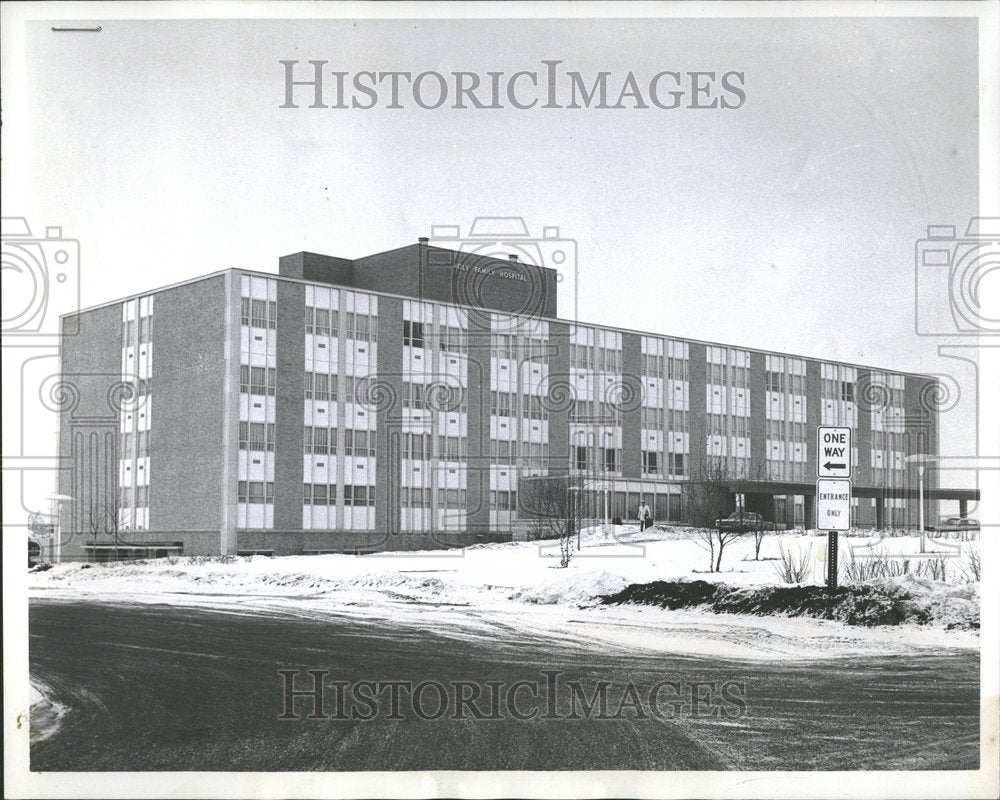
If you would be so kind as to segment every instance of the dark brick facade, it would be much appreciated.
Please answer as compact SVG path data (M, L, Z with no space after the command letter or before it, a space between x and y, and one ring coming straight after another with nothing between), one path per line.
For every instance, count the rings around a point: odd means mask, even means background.
M222 494L221 479L225 455L223 439L225 368L225 281L221 275L157 292L155 296L152 335L152 433L149 525L152 531L193 531L214 530L220 536L222 517Z
M122 381L121 359L122 343L121 305L111 305L87 311L63 319L63 330L77 330L76 335L64 336L61 355L63 373L47 392L46 404L60 411L59 449L61 462L58 481L59 493L73 498L63 504L62 529L62 551L65 558L82 557L85 542L94 538L89 532L92 516L116 505L118 462L119 403L127 399L119 387Z

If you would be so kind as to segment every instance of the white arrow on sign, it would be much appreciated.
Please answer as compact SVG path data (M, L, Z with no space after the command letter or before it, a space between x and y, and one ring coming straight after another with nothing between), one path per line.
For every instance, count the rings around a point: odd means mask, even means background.
M818 478L850 478L852 474L852 428L839 426L818 426L817 431L816 466Z
M817 529L831 531L845 531L850 529L851 494L852 485L850 480L842 479L821 479L816 481L816 497Z

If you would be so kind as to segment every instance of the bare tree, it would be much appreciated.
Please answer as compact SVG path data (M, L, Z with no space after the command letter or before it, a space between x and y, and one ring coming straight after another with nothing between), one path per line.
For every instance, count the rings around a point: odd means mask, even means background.
M734 485L736 491L745 496L749 494L768 493L764 491L769 480L769 474L765 464L760 464L747 477L737 480ZM760 517L748 517L749 528L747 532L754 536L754 560L759 562L761 546L766 535L773 530L773 522L765 519L762 514Z
M560 547L560 568L568 567L574 550L579 545L574 492L576 488L569 477L554 476L532 478L521 484L522 502L526 511L531 515L530 534L534 540L558 540Z
M117 493L113 493L112 497L106 498L103 502L92 499L89 504L87 521L88 527L96 542L101 536L110 536L113 542L115 562L119 559L120 529L120 511Z
M736 481L723 459L706 459L696 478L690 482L688 490L688 516L696 527L693 539L709 554L709 572L720 572L723 553L726 546L746 532L738 527L733 529L725 528L718 523L726 514Z

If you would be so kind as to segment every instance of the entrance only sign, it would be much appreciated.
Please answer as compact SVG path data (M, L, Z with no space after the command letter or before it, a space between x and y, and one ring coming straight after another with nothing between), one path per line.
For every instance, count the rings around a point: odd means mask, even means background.
M831 531L845 531L850 529L851 501L851 481L844 479L821 479L817 479L816 490L817 529Z

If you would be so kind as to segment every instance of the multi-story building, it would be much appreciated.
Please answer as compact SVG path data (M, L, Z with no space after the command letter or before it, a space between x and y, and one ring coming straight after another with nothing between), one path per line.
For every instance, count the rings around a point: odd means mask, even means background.
M520 535L529 515L521 490L537 476L573 475L588 515L630 517L644 498L660 521L685 519L687 487L712 475L780 525L812 526L816 427L822 423L854 428L854 515L857 525L898 526L915 517L915 479L906 455L938 452L935 378L558 319L555 270L516 261L477 257L421 242L354 261L304 252L280 258L278 275L230 269L78 312L62 349L61 471L63 554L72 557L98 557L115 546L146 554L303 553L427 547ZM930 480L928 507L947 494Z

